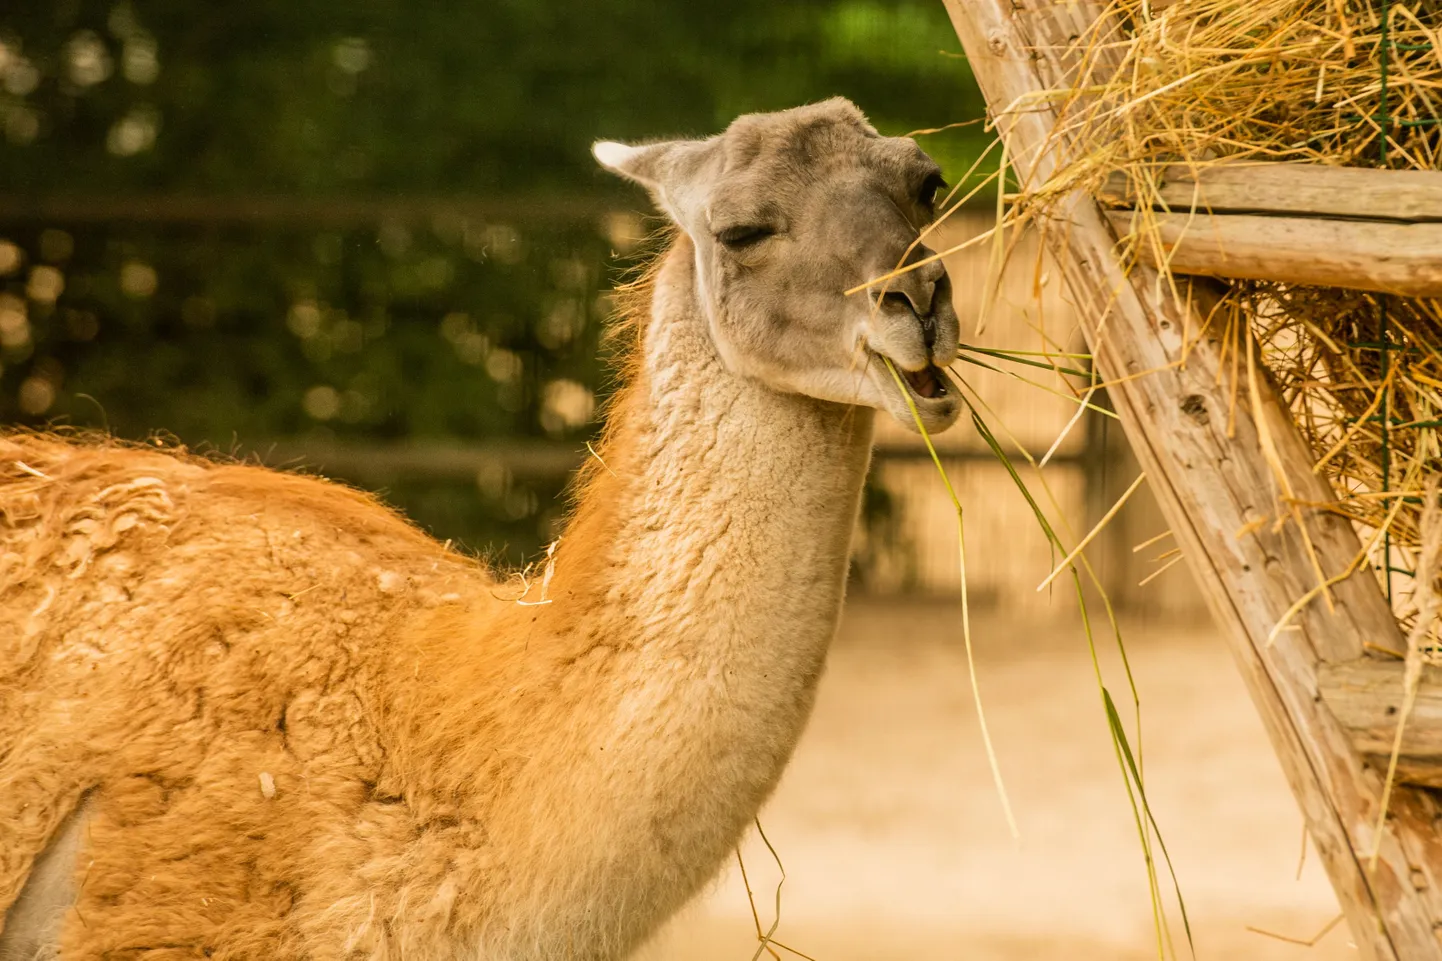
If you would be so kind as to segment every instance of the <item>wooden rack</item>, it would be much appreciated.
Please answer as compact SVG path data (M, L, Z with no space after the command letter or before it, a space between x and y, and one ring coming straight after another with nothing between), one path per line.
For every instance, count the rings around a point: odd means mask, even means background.
M1183 308L1146 264L1127 270L1117 251L1139 199L1124 181L1115 181L1100 198L1075 193L1049 208L1043 228L1054 262L1073 299L1129 441L1227 640L1301 809L1309 834L1331 878L1362 957L1379 961L1442 960L1442 838L1436 826L1442 810L1430 789L1405 784L1395 789L1378 838L1385 768L1372 758L1388 749L1402 687L1401 662L1372 659L1367 650L1405 648L1395 618L1370 571L1362 570L1334 585L1331 606L1319 601L1304 608L1274 640L1271 630L1316 581L1312 557L1329 577L1348 570L1361 545L1350 523L1329 510L1301 509L1285 524L1255 523L1273 515L1280 496L1293 504L1328 504L1334 498L1289 414L1262 377L1247 393L1229 432L1230 391L1216 341L1187 342L1218 296L1205 279L1194 281ZM1182 170L1166 172L1161 193L1145 202L1168 225L1172 271L1412 292L1441 292L1436 177L1275 168L1204 174L1194 181ZM1049 91L1072 88L1077 37L1116 35L1101 6L1088 0L944 0L1021 182L1042 183L1056 170L1065 143ZM1430 680L1409 726L1407 779L1436 784L1442 745L1442 687ZM1305 263L1313 255L1335 258L1322 277ZM1259 186L1268 178L1288 177L1286 190ZM1255 231L1274 240L1257 250ZM1378 203L1386 191L1409 199Z

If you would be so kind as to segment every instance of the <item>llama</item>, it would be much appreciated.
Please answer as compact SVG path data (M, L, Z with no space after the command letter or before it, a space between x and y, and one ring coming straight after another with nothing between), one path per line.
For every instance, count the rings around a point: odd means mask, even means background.
M431 539L364 494L312 477L111 442L18 432L0 435L0 909L0 958L430 959L616 959L630 952L714 876L777 781L807 719L840 606L876 409L939 431L955 421L960 403L942 370L958 349L958 327L941 263L923 264L869 298L842 293L911 257L941 181L935 164L909 139L881 137L850 102L839 99L773 114L744 115L712 139L593 148L601 165L646 187L679 230L652 273L649 311L637 317L628 381L611 406L599 460L583 470L572 515L540 581L519 587Z

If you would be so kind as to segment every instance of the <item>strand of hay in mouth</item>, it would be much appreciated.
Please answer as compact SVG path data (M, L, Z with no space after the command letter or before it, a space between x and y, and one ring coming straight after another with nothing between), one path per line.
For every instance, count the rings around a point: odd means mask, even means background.
M1050 93L1061 114L1055 144L1062 162L1046 182L1022 184L1012 215L1025 218L1078 189L1096 194L1114 171L1124 172L1138 200L1124 256L1150 249L1165 263L1155 219L1164 167L1281 161L1422 170L1442 168L1442 0L1115 0L1093 31L1069 51L1044 51L1051 59L1080 64L1073 86ZM1404 629L1409 630L1416 611L1407 601L1421 546L1421 490L1428 476L1442 469L1442 302L1335 289L1237 281L1205 331L1231 351L1233 396L1246 397L1245 353L1251 340L1315 454L1316 470L1330 480L1342 512L1357 523ZM1278 505L1277 518L1296 505Z

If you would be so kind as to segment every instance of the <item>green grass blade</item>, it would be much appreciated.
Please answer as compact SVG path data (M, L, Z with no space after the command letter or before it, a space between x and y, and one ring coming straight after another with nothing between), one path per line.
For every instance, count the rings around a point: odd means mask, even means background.
M970 625L966 570L963 508L908 389L891 360L883 356L883 360L907 403L916 426L922 437L956 511L959 543L963 636L971 687L983 742L1000 802L1010 831L1014 839L1019 837L1019 832L1005 787L985 716L976 669Z
M1110 411L1075 396L1039 383L972 357L961 354L956 359L1012 378L1044 392L1051 394L1074 404L1111 418L1117 419L1115 412Z
M1114 702L1108 690L1103 686L1103 695L1109 722L1114 738L1122 753L1132 777L1137 786L1137 793L1141 800L1143 811L1154 832L1172 881L1188 942L1195 957L1195 951L1188 916L1174 866L1146 797L1139 769L1133 755Z
M964 353L975 353L1015 363L1090 379L1090 373L1076 369L1030 359L1031 356L1062 356L1060 355L1051 355L1039 352L1016 352L992 348L986 348L973 345L961 344L959 349Z
M1070 566L1086 638L1119 764L1142 846L1158 939L1158 956L1166 957L1162 939L1170 940L1170 934L1162 911L1160 889L1150 838L1154 832L1174 888L1183 921L1189 949L1195 958L1195 946L1178 879L1158 825L1146 799L1141 770L1116 710L1114 702L1104 683L1077 562L1082 564L1104 601L1137 710L1137 724L1140 732L1139 698L1114 611L1104 589L1083 554ZM974 406L969 405L973 427L1008 474L1030 508L1038 524L1055 550L1067 551L1050 521L996 437Z

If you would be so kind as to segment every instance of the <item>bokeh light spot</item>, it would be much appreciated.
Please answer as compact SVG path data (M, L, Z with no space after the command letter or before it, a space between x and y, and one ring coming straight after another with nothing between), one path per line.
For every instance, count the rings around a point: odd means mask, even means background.
M127 296L137 299L147 299L154 294L158 286L158 274L154 268L141 261L131 260L123 264L120 271L120 288Z
M71 81L81 87L93 86L109 78L113 69L113 61L103 40L93 31L84 30L77 32L66 45L66 63Z
M37 303L52 304L56 301L64 290L65 280L63 273L54 266L38 265L31 270L26 287L26 294L29 299Z
M494 349L487 358L485 365L488 375L498 383L509 384L519 380L523 369L523 360L517 353L505 349Z
M323 385L310 388L305 394L302 403L303 408L308 415L316 420L327 421L337 416L341 409L341 400L339 394L333 387Z
M18 396L18 403L23 412L32 416L42 414L51 408L56 398L56 388L47 378L32 376L25 379L20 386Z
M319 334L322 326L323 316L321 309L314 301L305 300L293 304L287 316L287 325L291 332L301 339L306 340L313 338Z
M372 55L367 41L363 38L351 37L339 41L332 47L332 62L339 69L348 74L358 74L364 71L371 65Z
M579 382L567 379L559 379L547 383L543 390L540 418L542 428L551 434L558 434L587 424L591 419L595 409L595 401L592 391Z
M122 71L126 80L137 85L149 85L157 79L160 71L157 45L154 39L142 33L134 33L127 41L122 52Z
M0 294L0 346L11 349L27 345L30 340L30 328L25 302L19 298L8 294Z
M12 274L19 270L24 260L23 251L19 246L7 240L0 240L0 276Z
M153 148L159 130L160 115L158 110L148 105L138 105L112 126L107 137L106 145L109 152L118 156L132 156Z

